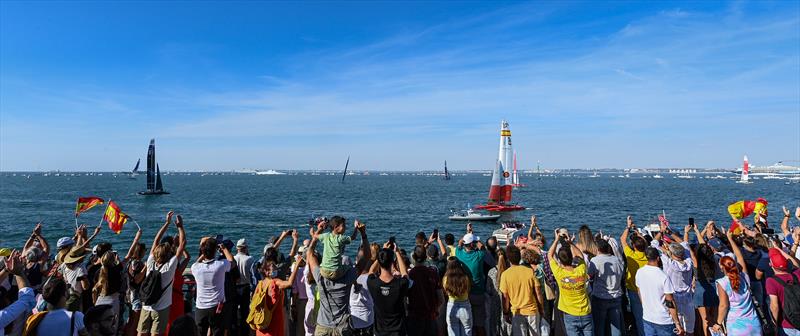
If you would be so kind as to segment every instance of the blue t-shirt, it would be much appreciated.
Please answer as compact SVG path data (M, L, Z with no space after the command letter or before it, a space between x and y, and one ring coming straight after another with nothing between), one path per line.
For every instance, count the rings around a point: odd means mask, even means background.
M64 309L61 309L48 312L38 325L37 332L38 335L59 336L77 336L80 330L84 330L84 315L80 312L69 312ZM73 334L69 335L70 328L70 321L73 313L75 314L74 323Z

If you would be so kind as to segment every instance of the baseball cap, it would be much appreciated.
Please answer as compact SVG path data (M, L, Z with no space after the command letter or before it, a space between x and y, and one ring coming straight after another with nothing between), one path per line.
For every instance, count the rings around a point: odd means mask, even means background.
M248 241L244 238L238 240L236 246L239 247L246 247L248 246L247 242Z
M713 238L708 241L708 245L714 249L716 251L720 251L724 248L723 247L721 240L718 238Z
M61 237L57 242L57 249L61 249L66 247L74 245L75 241L70 237Z
M468 233L463 236L463 240L465 244L470 244L474 242L479 241L480 239L479 237L472 234L472 233Z
M769 256L772 267L785 270L788 266L788 261L777 248L769 248Z

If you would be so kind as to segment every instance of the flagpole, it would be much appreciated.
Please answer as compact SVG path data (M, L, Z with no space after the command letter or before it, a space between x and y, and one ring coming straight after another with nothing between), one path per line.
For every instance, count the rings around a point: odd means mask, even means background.
M76 213L75 220L75 226L77 230L79 228L78 221L78 216Z
M131 218L131 219L137 227L137 229L141 231L141 228L138 223L135 219Z
M109 206L110 206L111 201L110 197L107 203L107 206L103 213L103 215L100 220L98 226L98 227L101 226L104 218Z

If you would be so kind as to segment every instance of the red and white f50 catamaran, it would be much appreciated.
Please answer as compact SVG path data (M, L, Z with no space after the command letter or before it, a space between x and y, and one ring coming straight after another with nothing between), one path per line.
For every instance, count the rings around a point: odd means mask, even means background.
M501 132L499 154L493 173L488 202L486 204L477 206L476 208L494 212L503 212L524 210L525 207L515 204L510 203L512 199L512 190L514 185L513 176L509 170L512 166L513 152L511 138L511 132L507 121L503 120L501 124Z

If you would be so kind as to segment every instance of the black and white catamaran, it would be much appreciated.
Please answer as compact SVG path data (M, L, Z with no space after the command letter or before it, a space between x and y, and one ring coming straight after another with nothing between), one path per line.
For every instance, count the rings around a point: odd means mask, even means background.
M160 172L160 168L156 162L155 155L155 142L153 138L150 141L147 158L147 190L138 192L141 195L156 195L169 194L169 192L164 191L163 188Z

